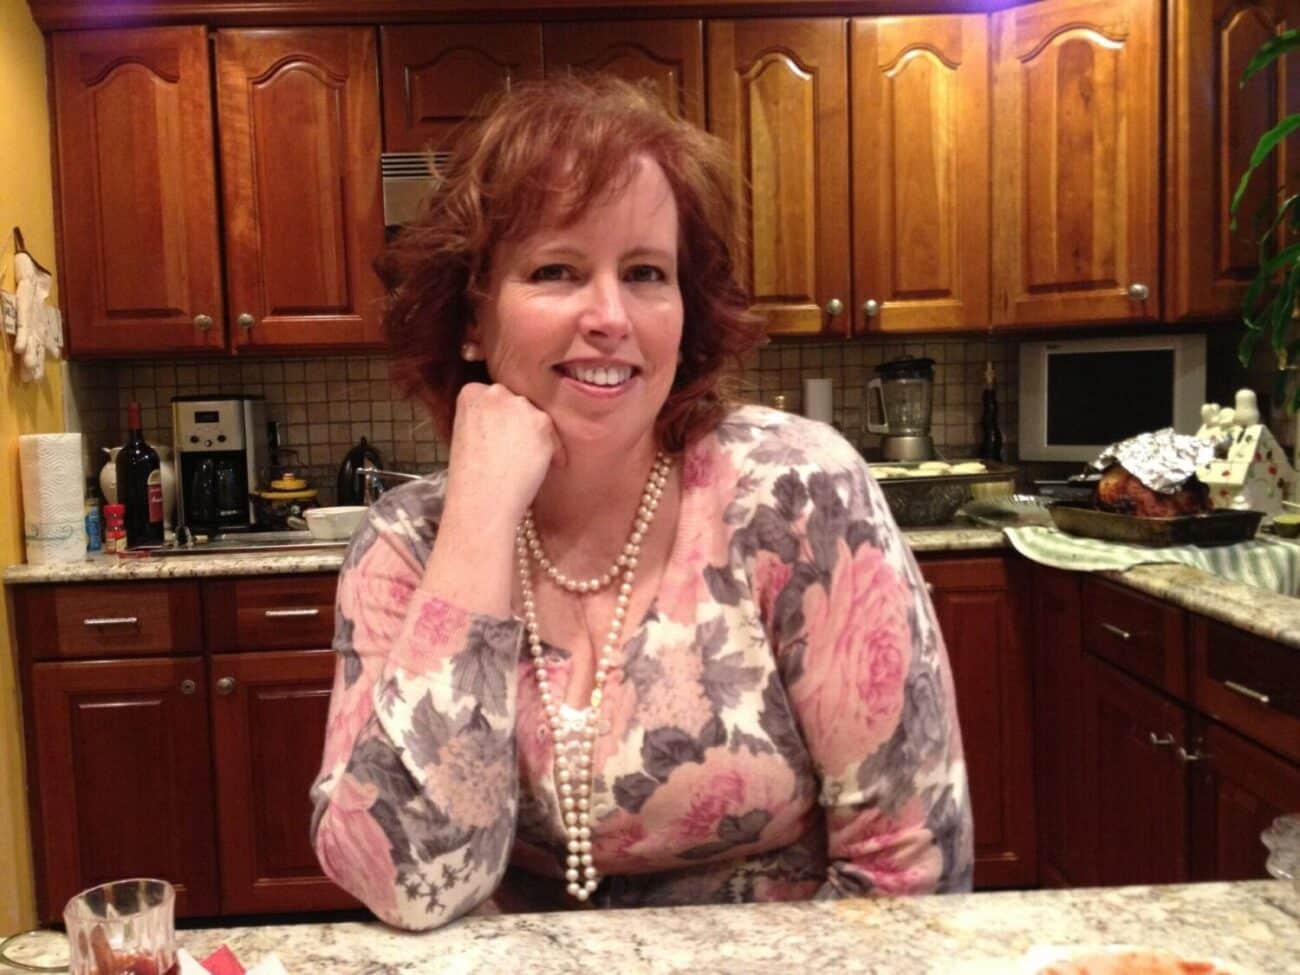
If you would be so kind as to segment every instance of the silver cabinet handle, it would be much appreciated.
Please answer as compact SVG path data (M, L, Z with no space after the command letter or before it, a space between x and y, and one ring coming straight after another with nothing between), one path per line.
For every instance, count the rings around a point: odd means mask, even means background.
M237 324L246 331L251 329L255 324L256 321L253 315L247 312L239 314L237 320Z
M935 585L931 582L925 582L925 587L928 594L932 595L935 591Z
M1132 639L1132 634L1121 628L1105 622L1101 622L1100 625L1103 629L1122 640L1127 641Z
M139 622L139 618L135 616L117 617L87 618L83 619L83 625L88 627L109 626L136 626Z
M1269 695L1262 693L1244 685L1228 680L1222 681L1226 688L1238 694L1253 700L1262 705L1267 706L1271 703Z
M828 301L824 307L826 314L832 317L837 317L843 312L844 308L843 302L837 298L833 298Z
M234 678L228 677L222 677L216 683L216 690L219 695L226 696L230 695L235 690L235 682Z
M184 679L180 685L180 690L183 695L190 695L194 694L197 688L196 682L190 679Z
M1179 761L1184 764L1188 764L1203 761L1207 756L1197 751L1189 752L1180 745L1176 750L1176 755Z
M201 331L205 332L211 329L213 325L213 320L211 316L206 314L199 314L194 317L193 322L194 327Z
M1144 301L1148 299L1150 292L1149 288L1145 283L1135 282L1128 287L1127 292L1129 298L1136 301Z
M319 608L300 608L298 609L273 609L265 610L264 614L266 618L298 618L315 617L320 614Z
M862 306L862 311L866 317L871 318L878 316L881 310L881 306L880 302L874 299L867 299Z
M1158 748L1169 747L1175 745L1175 739L1173 735L1167 733L1159 737L1155 732L1149 732L1149 738L1151 745Z

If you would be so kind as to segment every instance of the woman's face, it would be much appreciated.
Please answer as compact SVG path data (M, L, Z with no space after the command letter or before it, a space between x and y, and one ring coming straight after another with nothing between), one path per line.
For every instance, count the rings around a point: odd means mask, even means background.
M677 274L678 210L669 183L657 162L645 156L634 159L631 179L617 193L591 207L573 226L543 228L527 239L500 244L493 258L487 297L478 304L468 336L483 345L489 376L549 414L567 449L633 450L653 442L653 424L672 387L682 333L683 307Z

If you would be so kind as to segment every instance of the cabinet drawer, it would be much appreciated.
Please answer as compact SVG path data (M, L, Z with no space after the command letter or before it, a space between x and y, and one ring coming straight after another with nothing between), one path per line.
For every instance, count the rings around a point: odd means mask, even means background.
M15 608L19 641L34 660L115 657L201 652L202 643L197 582L162 582L61 584L15 588Z
M1191 700L1196 707L1242 734L1283 754L1294 761L1300 762L1300 652L1255 635L1200 617L1194 617L1192 627Z
M209 648L217 653L267 649L304 649L327 648L332 644L336 575L324 575L282 576L209 582L204 584L204 610Z
M1083 648L1125 671L1177 696L1186 694L1186 669L1184 612L1178 608L1101 579L1085 579L1083 591Z

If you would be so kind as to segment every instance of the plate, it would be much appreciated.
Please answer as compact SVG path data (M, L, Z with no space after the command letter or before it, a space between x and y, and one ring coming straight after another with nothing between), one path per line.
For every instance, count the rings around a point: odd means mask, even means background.
M979 524L994 528L1017 527L1032 525L1050 526L1054 524L1049 511L1050 499L1030 494L1014 494L1000 498L972 500L959 509L959 514Z
M1057 501L1047 509L1057 528L1065 533L1115 542L1153 546L1190 545L1205 547L1233 544L1254 538L1263 517L1263 512L1218 510L1203 514L1165 518L1151 518L1100 511L1085 503Z

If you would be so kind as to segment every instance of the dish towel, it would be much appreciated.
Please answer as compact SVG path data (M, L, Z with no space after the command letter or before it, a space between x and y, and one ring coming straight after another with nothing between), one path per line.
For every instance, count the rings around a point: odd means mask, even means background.
M1127 545L1066 534L1055 528L1020 527L1003 529L1017 552L1031 560L1060 569L1086 571L1125 571L1135 565L1157 563L1183 563L1229 580L1288 595L1300 595L1300 542L1262 537L1236 544L1203 548L1191 545L1158 547Z

